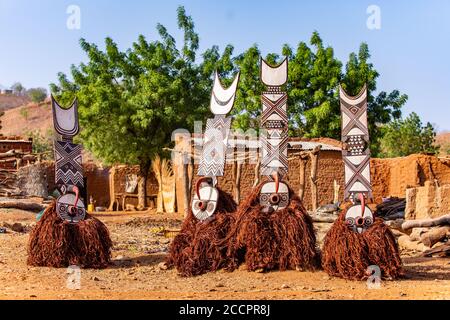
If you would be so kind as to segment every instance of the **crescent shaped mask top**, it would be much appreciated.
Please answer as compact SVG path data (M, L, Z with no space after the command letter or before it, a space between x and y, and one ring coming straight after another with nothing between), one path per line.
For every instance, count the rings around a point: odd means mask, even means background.
M345 102L350 105L358 105L365 101L367 97L367 87L365 84L364 87L363 87L358 95L353 97L348 95L342 87L343 86L339 86L340 94L340 98Z
M66 109L61 107L52 95L51 99L52 101L53 119L54 125L56 132L63 136L70 137L77 135L79 131L78 110L78 101L76 98L70 107Z
M229 113L233 107L235 101L237 88L239 81L240 77L240 73L237 74L233 82L230 87L224 88L220 80L217 72L216 71L215 76L214 84L211 96L210 109L214 115L225 115Z
M272 87L278 87L282 86L287 83L288 79L288 58L284 59L278 66L273 67L268 64L265 60L261 58L261 75L260 75L262 83L263 83L267 86Z

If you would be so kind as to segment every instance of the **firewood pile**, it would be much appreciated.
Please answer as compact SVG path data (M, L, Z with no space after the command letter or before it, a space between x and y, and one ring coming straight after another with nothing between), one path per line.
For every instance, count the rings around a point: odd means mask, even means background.
M398 244L401 249L408 252L421 253L423 257L441 257L450 256L450 214L448 214L440 217L420 220L407 220L399 219L386 222L395 232L398 237Z
M34 163L37 161L39 161L41 156L37 154L33 154L29 152L24 152L20 150L11 150L4 153L0 153L0 168L5 169L16 170L21 167L27 165Z
M5 197L9 198L20 197L24 195L22 191L19 188L16 182L17 180L16 170L6 169L0 169L0 197Z

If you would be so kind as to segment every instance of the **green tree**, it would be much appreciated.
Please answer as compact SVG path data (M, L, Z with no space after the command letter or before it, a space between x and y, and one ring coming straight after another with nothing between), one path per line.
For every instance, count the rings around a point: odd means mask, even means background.
M291 131L298 135L303 135L309 137L330 137L339 138L340 130L340 110L337 89L342 78L342 64L334 55L334 51L332 47L325 47L317 31L312 34L310 41L311 48L304 42L300 42L295 53L287 44L283 49L283 54L289 57L289 82L288 86L289 98L289 110L291 122Z
M183 46L178 50L175 40L163 25L157 24L157 30L161 39L150 42L141 34L132 47L124 52L120 51L114 41L107 37L105 41L106 48L103 52L95 45L81 38L80 43L82 48L88 56L88 62L71 68L73 82L65 74L59 73L59 84L51 84L51 90L64 103L68 104L76 96L79 100L80 123L82 128L80 139L85 147L106 164L121 163L140 166L139 193L139 208L146 207L146 180L153 158L171 144L171 136L174 129L185 128L192 131L194 121L204 119L208 113L208 107L212 82L212 73L216 66L221 67L224 74L230 71L227 61L234 50L229 45L221 58L217 46L204 52L202 64L196 62L200 39L194 30L194 24L191 17L187 15L183 7L179 7L177 11L178 28L183 32Z
M373 95L377 88L377 81L379 74L375 69L372 63L369 62L370 56L368 45L362 42L358 54L351 53L348 61L343 79L341 81L343 87L349 95L357 95L364 86L367 85L368 95L368 116L369 130L371 142L370 146L372 154L376 156L380 154L380 139L383 137L382 126L394 120L400 119L401 115L401 109L408 99L407 95L400 93L397 89L389 93L382 91L376 96Z
M377 89L376 82L379 75L370 61L370 54L367 44L361 44L359 52L350 54L348 63L343 71L343 63L335 57L333 47L325 46L318 32L313 32L308 45L304 42L300 42L295 50L287 44L282 47L282 57L276 54L267 54L266 59L273 64L279 63L285 57L289 57L289 80L285 89L289 93L288 108L288 113L291 135L311 137L329 137L341 140L341 121L339 97L339 84L351 95L357 95L366 83L368 90L368 115L372 154L376 156L379 152L379 140L382 136L380 126L401 117L401 109L409 97L395 90L390 93L381 92L375 97L374 93ZM265 87L260 82L259 66L261 53L256 44L230 61L241 71L241 79L238 90L234 112L235 116L234 127L245 130L258 127L261 108L260 96Z
M424 127L418 115L413 112L405 120L395 120L382 128L383 133L383 137L381 140L381 151L380 155L383 157L401 157L416 153L437 153L440 147L435 145L436 132L432 124L428 122Z
M27 89L27 94L32 101L36 103L38 103L42 102L46 99L47 95L47 90L44 88L32 88L28 90Z
M13 90L13 93L17 95L22 95L26 90L24 86L19 82L15 82L11 87L11 90Z
M41 134L38 130L34 131L28 131L25 135L33 140L33 148L32 152L36 154L43 154L43 158L48 159L54 159L53 150L53 130L49 129L45 134Z

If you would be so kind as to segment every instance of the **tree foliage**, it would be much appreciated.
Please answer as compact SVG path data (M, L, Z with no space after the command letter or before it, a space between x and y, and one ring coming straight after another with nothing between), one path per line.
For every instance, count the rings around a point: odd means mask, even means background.
M32 100L32 102L38 103L42 102L46 99L47 95L47 90L44 88L30 88L32 89L28 89L26 93L27 93L28 97Z
M128 50L121 51L111 38L106 38L104 50L82 38L80 44L88 58L88 62L71 66L71 79L61 72L58 76L58 83L50 85L52 92L66 105L76 96L79 100L81 128L80 138L85 146L99 159L108 164L120 163L140 165L142 173L146 174L153 158L171 144L171 134L175 129L184 128L192 131L194 122L204 120L209 113L208 108L213 71L217 70L227 86L238 69L241 75L234 111L234 127L242 129L258 128L261 105L260 96L264 88L260 81L260 51L257 44L234 56L234 47L228 44L222 52L216 45L199 55L199 35L195 32L193 19L185 13L183 6L177 9L177 24L182 33L182 45L178 47L175 39L163 25L157 24L158 40L149 41L141 34ZM309 43L301 42L294 48L284 44L280 54L271 53L265 56L269 63L280 63L285 57L289 57L289 81L285 88L289 95L289 111L290 135L313 137L325 136L340 139L341 125L339 99L339 84L351 95L357 95L366 83L369 95L369 126L374 156L379 154L379 142L384 132L382 128L401 117L401 109L408 97L397 90L388 93L383 91L376 94L379 74L370 61L370 54L367 44L361 44L358 53L351 53L346 64L336 58L333 48L325 45L318 32L313 32Z
M149 41L141 34L127 51L120 51L116 43L110 38L106 38L104 50L84 39L80 40L81 47L89 58L87 63L71 67L72 81L63 73L58 74L59 84L51 84L51 90L64 103L68 104L76 96L79 100L80 124L82 128L80 135L83 145L93 153L95 157L108 164L121 163L140 166L142 178L147 176L152 160L156 155L163 153L164 148L170 146L172 133L175 129L184 128L192 130L194 121L203 120L208 112L212 72L232 55L233 47L227 47L223 55L219 54L218 47L213 47L205 52L201 63L196 62L199 46L199 36L195 33L193 19L185 13L184 7L179 7L177 13L178 28L183 32L183 43L179 49L174 38L162 24L157 25L159 40ZM224 73L231 71L226 68L222 68Z
M32 152L36 154L42 154L44 160L45 159L51 160L54 158L53 147L53 130L49 129L45 134L40 133L38 130L26 132L25 136L32 139L33 143L32 148Z
M282 56L275 54L267 54L266 59L273 64L280 63L284 57L289 57L289 80L286 89L289 95L288 106L288 113L291 135L310 137L328 137L340 139L341 123L339 96L339 84L351 95L357 95L366 84L368 89L369 129L371 136L371 148L374 155L379 154L378 143L382 135L380 126L401 117L401 108L407 102L408 97L397 90L387 93L382 91L375 97L376 83L379 74L370 61L370 54L367 44L362 43L358 53L351 53L346 65L336 58L332 47L324 45L318 32L314 32L311 37L309 43L300 42L295 49L288 45L284 45L282 49ZM241 70L241 80L236 101L234 126L244 130L258 126L258 119L261 109L260 95L264 88L259 79L259 67L261 54L258 46L254 45L234 59L235 69Z
M25 91L26 90L24 86L19 82L14 83L11 87L11 90L13 90L13 93L17 95L22 95Z
M383 127L382 130L384 134L381 140L381 157L401 157L416 153L438 153L439 147L434 144L436 135L433 125L429 122L424 126L417 114L413 112L405 120L396 120Z

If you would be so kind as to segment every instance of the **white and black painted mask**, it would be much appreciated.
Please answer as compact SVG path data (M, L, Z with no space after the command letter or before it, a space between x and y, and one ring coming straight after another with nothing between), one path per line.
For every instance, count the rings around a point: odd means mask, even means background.
M67 221L71 223L77 223L85 219L86 214L86 210L83 202L79 196L79 191L78 187L70 185L64 185L60 188L63 195L58 198L56 204L56 209L57 213L61 219Z
M361 197L362 200L360 204L356 204L349 208L347 211L345 218L346 225L352 230L361 234L367 230L374 222L374 216L370 208L365 205L364 197L362 194Z
M192 202L191 208L194 215L199 221L204 221L212 217L215 212L216 211L219 197L219 193L217 189L211 185L206 185L204 182L202 186L203 179L200 179L197 184L197 188L196 193Z
M268 182L263 185L260 194L259 198L261 206L272 212L286 208L289 204L289 188L285 183L279 182L277 178L275 182Z

